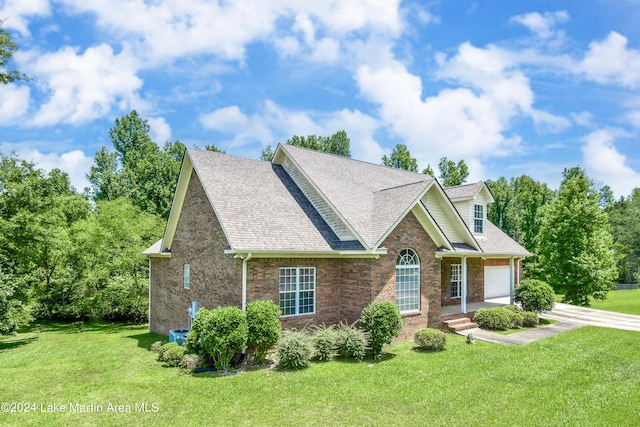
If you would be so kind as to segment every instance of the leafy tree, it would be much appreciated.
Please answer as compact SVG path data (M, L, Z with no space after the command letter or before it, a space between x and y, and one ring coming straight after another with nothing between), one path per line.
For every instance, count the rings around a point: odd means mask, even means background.
M219 148L212 144L211 145L207 144L206 146L205 144L205 150L213 152L216 152L225 153L225 151L219 149Z
M487 180L486 183L494 198L494 202L489 205L487 212L487 218L509 236L516 238L516 220L513 205L515 201L515 192L513 187L509 181L504 177L500 177L497 181Z
M10 33L3 28L2 27L4 21L0 20L0 84L8 84L20 80L29 80L29 78L24 74L16 70L7 70L6 67L11 61L14 53L17 49L16 45L12 40Z
M424 169L423 169L422 173L430 176L434 178L435 178L435 173L430 165L426 165L428 166Z
M453 161L446 158L448 157L442 157L438 165L440 172L440 179L443 186L447 187L460 185L467 181L469 174L468 168L464 160L460 160L457 164Z
M405 144L397 144L395 148L391 152L390 156L384 155L382 158L382 164L385 166L406 170L414 172L418 172L418 167L416 159L412 157L409 150Z
M185 148L183 144L177 141L173 143L167 141L162 149L149 136L150 127L147 120L141 118L134 109L127 116L115 120L115 125L109 132L115 152L111 152L104 146L96 153L95 162L86 178L91 182L91 193L94 200L114 200L120 197L126 197L143 211L159 215L164 218L168 217L180 167Z
M640 188L635 188L630 196L608 205L606 210L610 219L612 234L614 241L614 249L616 253L618 272L618 281L625 283L640 283L640 223L637 218L640 218Z
M334 154L349 158L351 157L350 146L350 140L347 134L343 129L328 137L324 136L308 135L307 137L294 135L291 139L287 140L286 144L310 149L327 153ZM271 161L274 153L271 145L268 145L262 150L260 158L262 160Z
M563 179L557 197L545 210L539 236L540 242L540 262L545 276L556 292L564 294L563 301L578 305L589 306L590 298L605 299L616 275L615 262L612 246L612 238L609 231L608 218L599 205L599 195L592 182L581 168L574 167L563 171Z

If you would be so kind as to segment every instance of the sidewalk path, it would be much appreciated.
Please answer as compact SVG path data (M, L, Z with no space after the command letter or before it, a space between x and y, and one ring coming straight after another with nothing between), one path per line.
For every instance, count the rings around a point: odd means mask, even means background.
M640 316L599 310L560 303L556 303L553 310L544 313L541 317L558 320L557 323L507 335L503 335L483 329L477 328L461 331L457 333L466 336L471 332L475 338L488 342L507 345L517 345L524 344L555 335L587 325L635 331L640 331Z

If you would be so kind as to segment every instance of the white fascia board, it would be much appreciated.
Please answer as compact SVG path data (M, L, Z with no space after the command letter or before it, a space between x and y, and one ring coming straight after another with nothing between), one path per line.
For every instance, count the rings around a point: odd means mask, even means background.
M421 200L414 205L413 211L417 210L425 215L430 225L433 229L436 234L436 238L432 235L424 224L422 224L424 229L427 233L438 246L443 246L450 250L454 249L452 244L446 236L439 225L434 219ZM417 214L416 216L421 223L420 217ZM416 212L414 212L415 216Z
M312 181L303 168L287 153L285 148L283 148L284 144L279 143L273 156L272 163L280 165L282 161L278 158L282 155L286 156L300 172L330 208L354 236L355 236L364 248L369 247L362 237L355 230L351 225L318 187L313 180ZM304 197L307 197L306 193Z
M189 149L187 148L184 154L179 176L175 191L169 216L165 229L161 251L170 250L175 233L190 179L191 173L193 170L193 165L189 155Z

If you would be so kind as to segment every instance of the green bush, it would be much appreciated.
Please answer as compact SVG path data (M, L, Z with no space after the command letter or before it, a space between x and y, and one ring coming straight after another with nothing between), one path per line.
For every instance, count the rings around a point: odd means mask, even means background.
M522 326L523 320L523 316L522 312L518 311L517 312L504 306L505 307L498 307L508 316L510 324L510 328L518 328Z
M336 330L336 351L340 357L349 358L353 358L357 360L362 360L366 355L369 338L368 333L352 325L340 324Z
M414 340L416 347L422 350L433 351L439 351L443 350L446 344L447 338L445 333L439 330L431 328L420 328L414 332Z
M176 367L184 367L184 357L186 352L186 348L178 345L176 342L171 342L161 346L158 350L158 360L165 363L166 365Z
M523 310L519 307L516 305L503 305L502 308L510 311L516 313L521 313Z
M534 312L528 311L522 313L523 317L522 326L525 327L534 327L538 325L539 323L539 316Z
M383 345L391 343L392 339L398 335L403 325L402 317L396 305L389 301L375 301L364 308L361 313L360 322L360 326L369 334L370 344L372 350L373 356L379 355L382 351Z
M514 297L515 301L521 305L524 311L531 311L539 313L543 311L551 310L554 305L555 296L553 288L545 282L534 279L526 279L521 281L515 290Z
M150 350L157 353L161 347L167 343L166 341L156 341L150 346Z
M281 312L280 307L270 300L260 300L247 303L246 319L247 317L248 334L247 343L248 353L254 354L255 361L260 364L265 360L267 351L276 344L281 334L281 324L280 320Z
M184 354L183 358L182 367L186 370L190 372L194 372L197 368L202 368L203 366L202 362L199 356L198 356L194 354Z
M336 353L336 342L337 334L335 328L332 326L327 327L323 324L322 326L315 326L311 338L314 349L314 357L320 361L327 361L332 359Z
M246 348L248 332L247 320L244 312L236 307L221 307L214 309L200 308L193 322L191 331L187 334L187 348L190 353L196 354L211 362L216 369L227 370L231 367L232 360L235 354L241 352Z
M277 344L278 363L278 367L284 369L300 369L306 367L309 359L310 359L312 351L308 336L304 332L294 331L284 331Z
M477 323L480 328L494 330L503 330L508 329L511 325L511 320L508 314L507 315L508 310L505 310L500 307L495 307L493 308L482 308L476 312L473 318L473 322Z
M139 286L133 283L129 283L125 280L117 280L95 294L92 300L91 307L92 315L107 321L116 322L123 322L144 323L148 321L148 307L149 303L147 286Z

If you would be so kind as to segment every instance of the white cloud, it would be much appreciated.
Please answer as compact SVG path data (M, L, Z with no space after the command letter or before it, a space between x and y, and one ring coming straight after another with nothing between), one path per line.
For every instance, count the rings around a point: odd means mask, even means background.
M589 79L602 84L607 84L618 85L633 88L640 87L640 50L634 49L628 47L628 39L624 36L616 32L611 32L605 40L592 42L582 61L578 65L577 69Z
M13 84L3 86L2 91L2 95L0 98L0 124L13 125L19 119L25 115L29 107L30 89L26 86L20 86Z
M24 36L30 35L28 27L28 17L41 16L47 16L51 13L49 0L6 0L0 7L0 20L3 20L3 27L6 29L12 29L18 31Z
M585 144L582 149L584 159L587 171L592 178L605 184L610 186L618 196L626 196L630 194L633 188L640 187L640 174L628 166L626 156L618 151L614 144L616 138L628 136L624 132L618 129L606 128L592 132L584 138Z
M535 12L518 15L511 18L511 22L523 25L542 39L549 39L557 34L554 28L557 24L567 22L569 19L569 14L565 11L557 11L555 12L547 12L543 13Z
M249 115L242 112L238 106L230 106L218 109L199 118L204 127L231 135L231 139L220 144L219 147L233 151L241 149L246 154L246 147L256 146L261 149L269 143L273 148L279 142L284 142L294 135L305 136L313 134L317 135L328 136L340 130L345 130L351 141L352 157L378 163L384 152L373 136L379 125L377 120L359 111L343 110L332 112L291 111L278 105L271 101L266 101L258 111Z
M77 191L82 192L84 188L89 186L86 176L93 162L93 158L86 156L84 152L80 150L75 150L59 154L57 153L44 153L38 150L33 149L29 150L17 150L16 154L22 158L37 164L38 167L48 172L55 168L57 168L69 174L70 181Z
M171 129L169 125L163 117L156 117L147 119L150 127L150 135L153 140L157 143L161 145L165 142L170 141L171 137Z
M67 47L55 52L41 53L32 51L20 54L21 61L27 67L25 72L42 84L42 88L48 96L46 100L30 121L35 126L53 125L59 123L77 124L105 116L111 111L114 106L120 109L128 109L138 102L136 91L142 87L142 80L136 75L137 61L126 51L115 54L110 46L103 44L86 49L82 54L77 48Z

